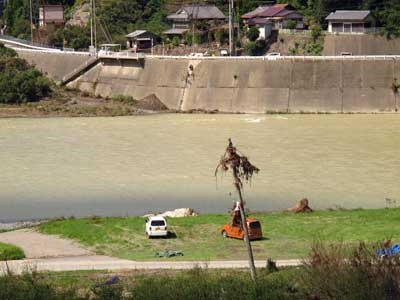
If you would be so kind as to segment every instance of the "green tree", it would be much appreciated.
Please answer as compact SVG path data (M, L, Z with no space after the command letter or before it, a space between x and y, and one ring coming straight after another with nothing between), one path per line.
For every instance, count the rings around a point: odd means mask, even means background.
M37 70L31 66L28 65L26 61L17 57L15 52L7 48L2 44L0 44L0 103L18 103L30 101L37 101L41 98L47 96L51 93L51 82L46 78Z
M381 24L382 28L382 33L386 35L388 38L395 37L399 37L400 35L400 3L396 4L394 4L376 12L376 15Z
M176 47L179 46L180 42L178 37L176 36L175 35L172 39L172 45Z
M288 20L285 25L286 30L287 29L292 29L290 30L296 29L297 24L296 20L291 20L293 19L289 20Z
M253 26L249 28L246 34L247 38L252 42L256 41L259 37L259 33L260 35L258 28L255 26Z

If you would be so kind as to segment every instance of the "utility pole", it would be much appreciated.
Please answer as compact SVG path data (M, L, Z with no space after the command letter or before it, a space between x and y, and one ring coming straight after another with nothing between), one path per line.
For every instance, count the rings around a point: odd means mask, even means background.
M93 49L94 44L93 39L94 38L93 35L93 0L90 0L90 23L91 39L91 48Z
M33 14L32 9L33 11L32 4L32 0L30 0L30 19L31 35L31 42L33 45ZM43 13L45 13L44 11Z
M227 0L229 1L229 55L232 56L233 49L232 34L232 9L231 0Z
M96 0L93 0L93 19L94 35L94 44L95 50L97 53L97 33L96 16Z

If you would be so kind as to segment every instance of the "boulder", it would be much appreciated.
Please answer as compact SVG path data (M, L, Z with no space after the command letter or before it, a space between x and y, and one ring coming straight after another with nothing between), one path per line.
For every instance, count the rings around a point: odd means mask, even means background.
M147 214L142 217L145 217L158 216L176 218L192 216L197 216L198 214L191 208L180 208L172 211L167 211L163 213L155 214Z
M285 212L296 213L304 213L313 212L313 211L309 206L309 200L306 198L302 198L304 199L299 200L295 206L291 208L285 210Z

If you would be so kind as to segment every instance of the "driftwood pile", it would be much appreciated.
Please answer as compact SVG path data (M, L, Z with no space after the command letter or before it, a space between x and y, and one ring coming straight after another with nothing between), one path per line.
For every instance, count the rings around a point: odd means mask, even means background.
M296 213L306 213L313 212L313 211L309 206L309 200L306 198L304 198L297 202L297 204L293 207L285 210L285 212Z

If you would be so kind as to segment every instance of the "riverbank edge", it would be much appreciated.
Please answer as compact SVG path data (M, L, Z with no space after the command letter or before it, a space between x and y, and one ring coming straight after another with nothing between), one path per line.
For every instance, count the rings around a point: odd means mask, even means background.
M9 221L8 220L2 221L0 218L0 232L9 231L20 229L28 228L37 227L44 223L46 223L71 219L89 219L94 218L102 220L102 219L117 218L125 219L134 218L144 218L151 214L156 214L160 213L148 212L150 213L142 216L134 216L104 215L100 216L96 215L91 215L79 217L72 216L57 216L59 217L40 219L42 218L21 219L19 220L17 219ZM266 216L269 215L283 213L289 215L311 215L314 213L332 212L336 212L375 211L390 209L400 209L400 208L396 207L368 208L353 208L349 209L338 207L340 208L331 208L319 210L315 210L311 213L298 213L298 214L287 212L283 210L259 211L253 211L249 213L252 215ZM195 218L199 216L205 217L210 216L218 216L227 214L223 212L207 213L202 214L196 211L196 215L192 216L178 217L175 219L186 218Z

